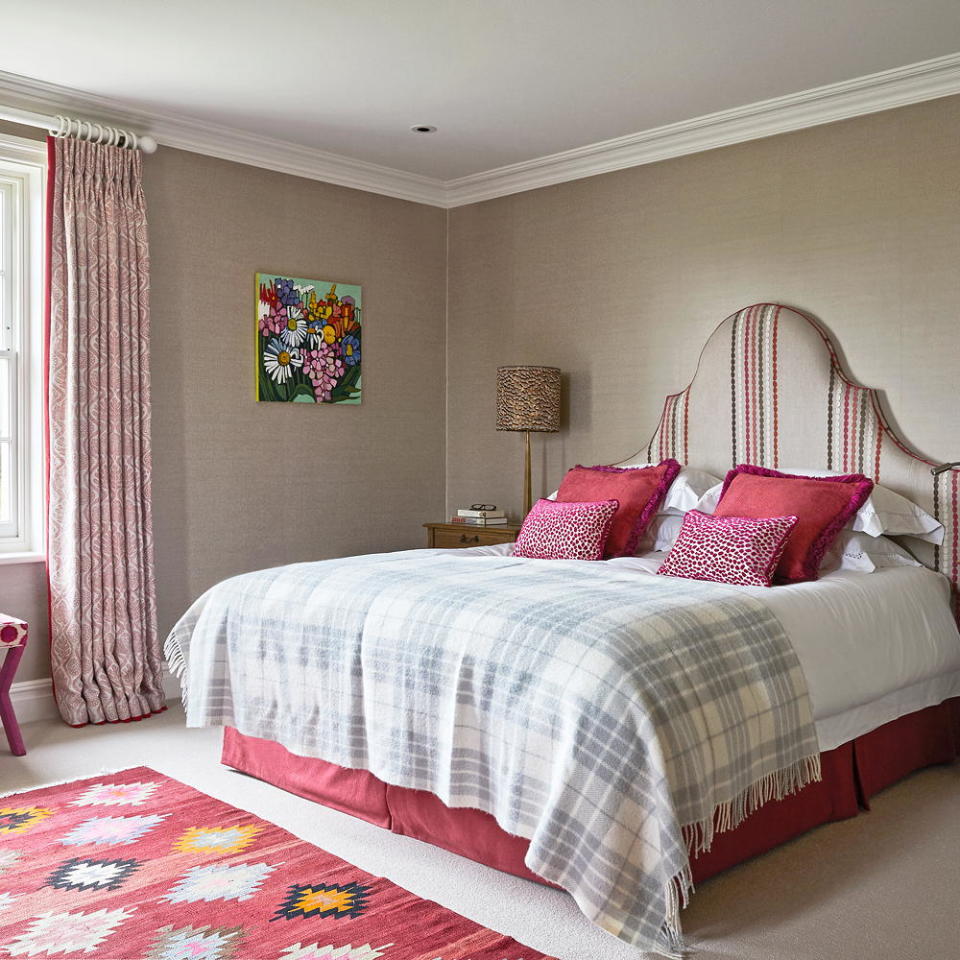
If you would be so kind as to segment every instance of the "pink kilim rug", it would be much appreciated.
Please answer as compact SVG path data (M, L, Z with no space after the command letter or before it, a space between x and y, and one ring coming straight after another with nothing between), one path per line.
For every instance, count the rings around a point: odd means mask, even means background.
M437 960L553 960L298 839L277 826L144 767L0 798L0 957L110 958L114 960Z

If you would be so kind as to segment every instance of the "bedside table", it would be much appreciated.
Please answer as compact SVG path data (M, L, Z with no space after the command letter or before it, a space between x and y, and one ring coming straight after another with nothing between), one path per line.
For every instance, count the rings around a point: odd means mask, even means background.
M453 523L428 523L422 524L427 531L427 546L435 548L461 548L497 544L515 541L521 525L509 524L487 526Z

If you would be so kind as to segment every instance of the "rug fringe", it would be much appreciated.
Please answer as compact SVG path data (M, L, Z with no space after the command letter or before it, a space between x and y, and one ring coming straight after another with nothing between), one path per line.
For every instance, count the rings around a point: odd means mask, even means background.
M102 768L91 773L43 783L24 786L8 791L0 792L0 799L16 795L68 784L104 776L109 776L125 772L134 769L138 766L143 766L143 764L138 764L121 768Z

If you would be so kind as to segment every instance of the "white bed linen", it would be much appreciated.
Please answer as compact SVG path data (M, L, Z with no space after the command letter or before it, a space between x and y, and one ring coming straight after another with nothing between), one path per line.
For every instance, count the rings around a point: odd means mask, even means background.
M883 568L870 573L839 570L826 574L817 581L771 587L734 587L766 600L791 639L806 676L821 751L827 751L899 717L960 695L960 635L950 610L948 580L924 567ZM666 554L652 553L604 561L644 576L655 574ZM461 553L481 555L512 553L512 543L487 547L468 548Z

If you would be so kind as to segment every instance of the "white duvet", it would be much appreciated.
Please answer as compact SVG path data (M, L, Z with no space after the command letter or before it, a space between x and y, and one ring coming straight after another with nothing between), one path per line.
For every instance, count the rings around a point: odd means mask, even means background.
M943 576L921 567L891 567L868 573L835 570L814 582L770 587L735 587L766 601L791 639L806 676L821 751L828 751L889 721L960 694L960 635L949 606L949 584ZM664 553L649 553L642 556L604 561L619 568L636 570L638 576L654 575L663 560ZM512 544L464 549L461 554L498 554L512 552Z

